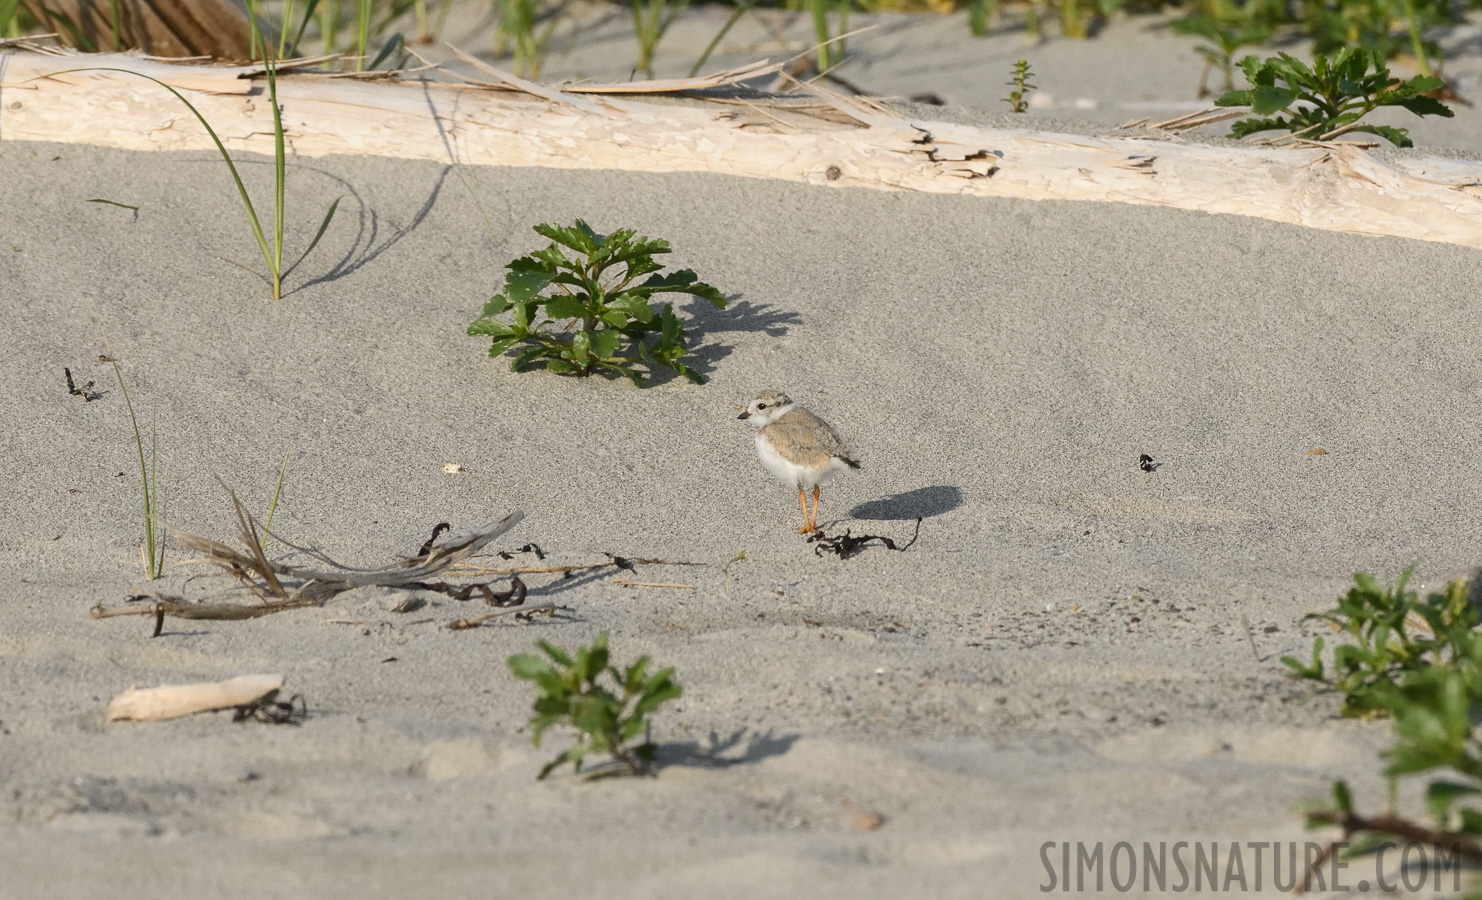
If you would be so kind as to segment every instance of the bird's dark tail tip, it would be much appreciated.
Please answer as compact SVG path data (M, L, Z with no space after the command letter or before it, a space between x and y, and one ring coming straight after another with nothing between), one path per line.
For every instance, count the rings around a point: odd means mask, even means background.
M857 470L861 468L860 463L852 459L845 457L840 458L851 468Z

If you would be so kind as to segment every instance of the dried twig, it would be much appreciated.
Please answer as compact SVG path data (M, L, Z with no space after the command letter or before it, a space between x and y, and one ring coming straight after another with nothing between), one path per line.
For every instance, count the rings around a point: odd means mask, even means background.
M453 588L435 577L460 561L480 551L523 519L524 513L517 510L494 523L453 538L440 545L435 542L449 526L440 522L415 556L384 567L369 569L352 569L332 563L334 570L318 570L269 559L263 549L258 524L236 496L230 493L245 550L177 529L172 530L179 544L204 555L202 560L225 571L265 602L256 604L191 603L182 597L163 595L138 595L130 600L151 599L152 605L107 610L100 605L90 611L90 618L98 619L124 615L153 615L156 619L155 636L162 630L164 617L229 620L254 618L294 608L320 605L340 592L370 586L439 591L463 599L478 591L493 605L514 605L524 600L525 586L516 579L508 592L494 592L487 584Z
M1443 850L1449 850L1475 862L1482 861L1482 847L1470 834L1437 831L1388 813L1367 817L1340 810L1307 813L1308 826L1327 824L1339 827L1343 833L1342 837L1328 844L1321 855L1307 870L1295 893L1300 894L1310 889L1312 879L1332 855L1355 834L1366 832L1399 837L1413 843L1430 845Z
M507 615L513 615L518 619L528 621L537 613L544 613L548 617L553 617L557 609L556 605L552 601L527 607L515 607L500 609L477 616L457 620L446 626L451 630L465 630L475 628L496 617Z
M643 582L612 578L609 583L625 586L636 587L669 588L678 589L693 589L697 586L691 584L669 583Z

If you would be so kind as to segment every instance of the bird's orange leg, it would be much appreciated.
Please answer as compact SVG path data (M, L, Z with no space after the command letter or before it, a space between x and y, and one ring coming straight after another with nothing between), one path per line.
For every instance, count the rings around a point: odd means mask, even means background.
M804 489L800 485L799 490L799 500L804 516L804 526L796 531L799 534L805 534L810 532L808 508Z
M813 509L811 523L811 531L818 534L820 531L817 525L818 506L820 489L816 484L813 490Z

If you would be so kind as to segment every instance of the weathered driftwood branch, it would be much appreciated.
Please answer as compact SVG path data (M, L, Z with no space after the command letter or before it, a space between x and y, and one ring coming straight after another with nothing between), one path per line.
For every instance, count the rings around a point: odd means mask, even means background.
M211 710L247 707L273 695L286 683L283 675L243 675L221 682L166 686L148 689L130 688L110 702L106 714L107 720L157 721Z
M811 88L812 97L760 98L736 95L662 104L640 99L633 89L577 92L522 82L483 67L496 82L483 86L361 81L298 73L278 83L290 147L297 155L360 154L481 165L712 173L829 185L995 197L1123 202L1249 216L1349 233L1396 236L1482 247L1482 164L1420 157L1388 165L1352 146L1328 145L1289 149L1206 145L1142 138L1108 138L981 128L902 118L879 104ZM114 66L148 74L192 92L191 97L231 149L272 153L272 117L253 69L166 64L122 55L54 56L20 50L0 53L0 139L77 142L139 150L210 150L207 134L176 98L144 79L114 72L53 73L82 66Z

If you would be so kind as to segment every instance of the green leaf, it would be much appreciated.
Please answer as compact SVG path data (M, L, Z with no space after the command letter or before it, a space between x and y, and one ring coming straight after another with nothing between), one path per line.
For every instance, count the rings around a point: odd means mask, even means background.
M492 342L488 352L489 357L498 357L504 353L514 344L522 339L518 336L513 336L500 339L497 338Z
M1371 133L1383 138L1398 147L1403 148L1413 147L1413 143L1408 136L1408 130L1403 128L1375 125L1362 125L1352 129L1353 131Z
M500 315L509 308L509 301L507 297L501 294L496 294L484 306L482 316L489 317Z
M551 278L549 274L543 272L523 271L510 271L506 277L505 293L511 303L524 303L535 297L550 284Z
M593 334L591 338L591 352L599 359L608 359L616 354L622 337L619 332L610 330L602 330Z
M510 272L527 272L544 274L553 278L558 274L556 269L544 261L531 256L517 258L505 266Z
M525 351L515 357L510 366L511 371L517 372L544 356L552 352L551 348L542 346L538 346Z
M1224 94L1215 101L1216 107L1228 107L1251 106L1253 90L1233 90Z
M549 358L547 361L547 368L552 372L558 374L570 374L576 372L578 367L573 363L563 359L555 358Z
M580 331L573 337L571 349L574 361L580 366L586 365L591 352L591 333L586 331Z
M547 224L534 225L535 232L553 241L585 255L593 252L597 247L596 236L583 220L578 219L574 228Z
M545 312L554 319L580 318L586 314L586 307L581 298L575 296L557 295L548 299L545 304Z
M1255 114L1265 116L1282 110L1291 105L1297 98L1299 92L1295 89L1279 89L1273 86L1261 85L1251 91L1250 107Z
M1406 99L1401 99L1389 105L1398 105L1418 116L1434 115L1449 118L1455 115L1454 111L1440 101L1433 98L1421 96L1417 96Z
M517 654L509 657L507 663L514 676L525 680L532 680L544 673L552 671L548 663L544 660L529 654Z
M1335 806L1338 811L1351 814L1353 810L1351 793L1346 781L1339 780L1334 782L1333 789L1333 794Z
M467 334L471 336L505 336L515 334L516 330L512 325L489 318L479 318L467 327Z
M1451 807L1459 797L1481 794L1477 786L1445 781L1431 781L1427 787L1425 803L1432 816L1441 828L1446 828Z

